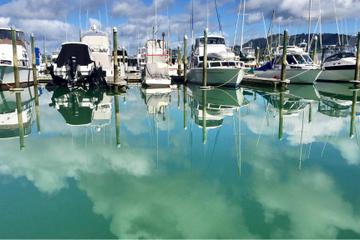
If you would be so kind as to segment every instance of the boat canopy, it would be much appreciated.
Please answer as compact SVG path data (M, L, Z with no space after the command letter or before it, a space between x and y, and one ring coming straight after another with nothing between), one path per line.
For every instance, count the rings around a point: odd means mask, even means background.
M351 52L343 52L341 53L340 53L330 56L327 58L326 58L325 62L329 62L336 61L340 60L344 58L355 58L355 54Z
M93 61L91 58L89 49L88 45L81 43L67 43L63 44L60 52L58 57L56 61L57 66L60 67L66 65L71 58L75 57L78 65L88 65L92 63Z
M11 29L0 29L0 40L11 40L12 38L12 36ZM20 41L25 42L25 36L24 32L20 31L17 30L16 33L16 37L18 41Z

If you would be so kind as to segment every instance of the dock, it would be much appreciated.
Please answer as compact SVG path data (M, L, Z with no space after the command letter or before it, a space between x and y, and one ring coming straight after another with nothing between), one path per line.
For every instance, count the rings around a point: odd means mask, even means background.
M256 85L271 85L276 88L279 87L286 87L290 82L291 81L287 79L283 81L281 79L271 78L265 78L257 77L256 75L252 74L246 74L243 79L242 81L242 85L251 85L249 86Z

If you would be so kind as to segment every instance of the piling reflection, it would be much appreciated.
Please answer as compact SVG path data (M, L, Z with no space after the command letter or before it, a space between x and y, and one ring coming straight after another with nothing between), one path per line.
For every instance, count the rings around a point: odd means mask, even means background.
M19 138L19 148L22 150L25 146L25 137L31 134L32 129L34 101L33 92L32 88L24 88L22 92L0 91L0 97L1 101L0 108L0 139L4 140L14 138Z

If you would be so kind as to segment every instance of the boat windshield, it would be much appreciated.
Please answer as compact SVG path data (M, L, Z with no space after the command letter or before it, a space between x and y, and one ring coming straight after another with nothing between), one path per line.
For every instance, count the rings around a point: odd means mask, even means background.
M224 38L214 37L209 37L208 40L208 44L220 44L225 45L225 41ZM204 38L201 38L200 40L201 44L204 44Z
M300 55L294 55L294 57L298 63L299 64L306 64L307 63L305 59Z
M310 56L306 54L307 55L302 55L302 56L308 64L313 64L313 61Z
M12 38L11 34L11 30L5 29L1 29L0 32L0 39L6 39L11 40ZM25 36L23 32L16 31L16 36L17 40L24 41L25 41Z

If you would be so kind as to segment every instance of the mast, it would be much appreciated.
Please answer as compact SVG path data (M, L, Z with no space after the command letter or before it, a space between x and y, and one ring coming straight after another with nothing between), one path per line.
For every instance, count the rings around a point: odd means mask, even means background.
M335 2L335 0L333 0L333 5L335 17L337 30L338 36L338 42L341 47L342 43L340 37L339 22L338 24L337 12Z
M191 47L193 50L194 44L194 1L192 0L192 9L191 24Z
M238 10L237 19L235 27L235 31L234 38L233 48L235 48L236 41L238 29L238 24L240 16L241 6L241 0L239 0L239 5Z
M322 30L322 7L321 0L319 0L319 25L320 23L319 28L319 33L320 47L321 51L323 47L323 40L322 36L323 38L322 33L323 35Z
M156 35L157 38L157 30L158 32L157 25L157 0L154 0L154 6L155 10L154 8L155 13L154 24L154 40Z
M309 0L309 8L308 23L308 37L307 48L307 52L310 52L311 47L310 44L311 36L310 38L311 26L311 16L312 4L312 0Z
M243 0L243 11L242 24L241 39L240 48L241 52L243 51L243 47L244 35L244 28L245 16L246 4L246 0Z
M209 28L209 5L208 0L206 0L206 28L210 29Z

